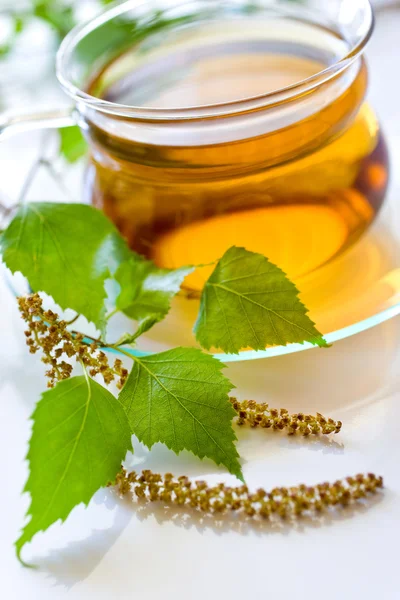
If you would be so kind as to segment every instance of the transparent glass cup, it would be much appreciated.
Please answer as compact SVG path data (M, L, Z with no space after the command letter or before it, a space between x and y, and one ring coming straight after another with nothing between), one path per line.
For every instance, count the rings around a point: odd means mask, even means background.
M89 142L90 156L84 187L85 200L103 209L128 240L131 247L164 267L213 263L233 244L265 254L297 281L331 261L354 243L373 221L384 200L388 178L388 160L385 142L372 108L366 103L367 71L362 54L374 28L373 12L368 0L333 0L322 3L316 0L199 0L182 2L178 0L133 0L112 8L89 23L74 29L63 42L57 57L58 80L76 104L73 113L56 113L31 119L31 126L78 123ZM185 285L198 293L212 267L202 267L189 276ZM16 119L3 130L11 132L22 122Z

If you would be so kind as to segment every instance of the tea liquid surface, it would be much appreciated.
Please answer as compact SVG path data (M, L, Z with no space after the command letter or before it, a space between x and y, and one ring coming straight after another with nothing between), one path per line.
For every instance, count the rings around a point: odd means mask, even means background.
M377 119L371 107L363 102L367 81L366 68L362 65L354 81L335 102L315 109L311 116L266 134L245 139L206 145L189 138L186 145L174 143L159 145L118 136L118 123L113 134L104 135L94 126L91 131L99 150L93 154L92 198L114 221L133 249L153 259L159 266L174 268L187 264L204 264L217 260L233 244L265 255L296 280L320 267L342 252L364 232L381 206L386 190L388 175L387 153ZM127 105L163 108L179 108L228 102L274 91L292 85L319 72L337 60L346 43L331 32L318 30L315 35L326 36L326 43L314 50L305 41L281 42L268 40L214 41L201 32L205 42L192 47L184 37L181 50L175 39L170 49L156 50L151 60L138 65L135 53L129 52L107 66L91 86L91 91L109 100ZM213 267L195 270L185 283L189 288L200 290ZM334 125L349 114L348 122L336 132ZM333 131L318 144L318 135L330 127ZM300 139L302 143L302 152L295 152Z

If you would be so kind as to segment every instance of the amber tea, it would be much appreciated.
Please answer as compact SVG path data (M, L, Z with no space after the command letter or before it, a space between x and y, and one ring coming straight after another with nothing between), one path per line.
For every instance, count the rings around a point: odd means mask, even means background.
M296 280L313 271L343 252L364 232L382 206L388 179L387 149L375 114L365 99L368 70L360 57L314 89L313 78L346 55L351 45L336 30L297 20L248 16L222 23L198 23L140 43L109 62L91 82L89 93L121 105L169 110L174 114L191 109L211 107L208 114L171 122L162 119L136 125L117 118L107 130L87 119L93 149L87 188L93 202L108 214L135 250L152 259L160 266L175 268L185 264L207 264L219 258L233 244L264 254ZM203 267L188 277L187 286L199 291L211 269ZM259 97L268 99L261 107L246 108L246 100ZM310 81L309 89L296 91L297 83Z

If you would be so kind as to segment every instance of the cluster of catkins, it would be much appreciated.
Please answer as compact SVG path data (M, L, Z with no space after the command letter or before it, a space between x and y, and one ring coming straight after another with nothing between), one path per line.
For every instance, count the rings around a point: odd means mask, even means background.
M228 511L234 511L250 517L258 517L266 519L276 516L283 518L298 516L311 512L320 512L330 507L339 506L346 506L375 493L383 487L383 479L372 474L361 474L331 483L324 483L314 486L279 487L268 492L260 488L252 494L246 485L231 487L222 483L211 487L204 481L191 482L187 476L176 477L169 473L162 476L146 469L139 475L135 472L128 473L123 468L116 478L116 487L121 495L132 494L138 498L153 502L159 501L167 505L187 506L207 514L224 513Z
M248 400L240 401L233 397L229 399L238 414L237 424L242 425L247 424L253 427L271 428L274 430L286 430L289 435L298 433L306 437L310 435L317 435L321 433L327 435L334 433L339 433L342 427L342 422L326 418L318 412L316 416L297 413L290 415L286 409L280 409L270 408L268 404L264 403L258 403L252 400Z
M134 472L128 474L123 468L116 478L116 487L122 495L132 493L139 498L198 509L204 513L213 514L234 511L250 517L257 516L261 518L298 516L311 511L317 512L336 505L345 506L376 492L383 487L383 479L372 474L354 476L332 484L326 483L310 487L303 485L287 488L276 488L267 493L263 488L251 493L246 485L231 487L221 484L209 487L205 481L191 482L185 475L176 479L172 474L160 475L147 470L138 475ZM63 359L75 357L88 370L91 376L101 375L105 383L109 384L117 378L117 387L122 388L128 376L128 372L118 358L111 367L106 355L101 349L102 343L93 339L90 344L81 333L68 330L69 323L50 310L44 310L42 300L38 294L18 298L20 312L28 327L25 332L27 344L31 353L43 352L43 362L49 366L47 373L49 387L53 387L57 381L70 378L73 366ZM303 436L339 433L343 423L325 417L319 413L315 416L298 413L290 415L287 410L270 408L268 404L247 400L241 401L231 396L230 401L237 414L236 424L280 431L285 430L290 436L297 433Z
M116 359L111 367L107 355L102 351L98 342L93 341L89 344L84 341L84 336L80 333L71 332L67 328L69 324L65 320L61 320L57 314L50 310L44 310L42 300L38 294L34 294L18 298L19 309L22 317L29 327L25 330L26 341L32 355L40 350L44 353L42 360L50 369L45 373L49 380L48 387L54 387L56 382L70 377L74 367L63 358L75 358L88 368L89 374L93 377L100 374L107 385L116 379L118 388L122 388L128 376L128 371L123 367L122 360Z

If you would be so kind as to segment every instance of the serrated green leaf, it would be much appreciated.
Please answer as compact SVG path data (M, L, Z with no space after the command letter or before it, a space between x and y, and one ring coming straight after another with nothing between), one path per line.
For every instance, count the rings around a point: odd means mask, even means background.
M59 129L60 141L60 154L70 163L74 163L85 155L88 149L87 143L79 127L77 126L73 126Z
M38 203L29 203L22 206L0 239L3 256L3 261L12 272L21 272L28 280L33 291L48 293L62 309L70 308L83 315L100 329L103 325L105 310L104 303L106 296L104 283L109 276L113 262L119 264L120 260L124 260L129 251L112 223L98 209L82 204Z
M307 310L298 297L299 292L297 288L287 277L284 272L262 255L248 251L244 248L232 247L224 255L207 281L202 294L200 310L194 329L197 340L205 349L218 348L227 353L237 353L242 349L248 347L261 351L268 346L308 342L322 347L328 344L315 327L313 322L307 315Z
M220 361L194 348L176 348L171 350L140 359L135 357L135 364L120 395L120 400L126 411L134 434L150 448L157 442L161 442L176 453L185 449L190 451L200 458L208 457L218 464L224 465L239 478L243 478L235 445L236 437L232 427L232 419L236 414L228 398L228 393L234 386L220 371L225 367Z
M53 389L43 394L32 416L33 426L28 455L30 473L24 491L31 493L31 503L27 514L32 516L15 545L19 559L23 547L38 531L44 531L59 519L64 521L75 506L81 503L87 505L95 492L101 487L114 480L127 451L132 449L130 426L124 410L118 400L110 392L94 381L84 376L79 376L61 382Z
M171 300L178 292L185 277L193 271L193 267L185 267L175 270L158 268L151 262L136 254L130 260L123 262L118 269L114 277L122 289L116 301L116 307L129 317L140 322L140 335L157 322L162 320L169 313Z

